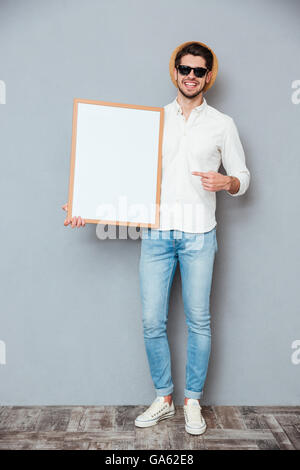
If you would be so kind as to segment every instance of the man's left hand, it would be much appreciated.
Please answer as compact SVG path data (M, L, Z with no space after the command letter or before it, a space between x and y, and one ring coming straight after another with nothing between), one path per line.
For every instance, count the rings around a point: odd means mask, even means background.
M193 171L192 174L201 177L202 185L205 190L214 192L224 190L229 190L231 186L231 177L227 175L224 175L220 173L212 171L204 172L199 172Z

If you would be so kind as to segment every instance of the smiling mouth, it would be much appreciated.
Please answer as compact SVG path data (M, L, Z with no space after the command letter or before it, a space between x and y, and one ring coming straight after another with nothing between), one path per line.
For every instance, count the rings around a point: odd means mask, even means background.
M188 89L192 89L196 87L197 85L197 83L195 82L184 82L185 87Z

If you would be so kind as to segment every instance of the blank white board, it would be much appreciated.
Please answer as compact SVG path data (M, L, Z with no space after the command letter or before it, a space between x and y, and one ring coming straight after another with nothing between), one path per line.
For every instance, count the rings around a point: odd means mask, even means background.
M73 122L68 211L68 217L81 216L88 223L97 223L140 226L159 228L159 221L160 188L161 182L162 138L164 114L164 108L125 104L79 99L74 99Z

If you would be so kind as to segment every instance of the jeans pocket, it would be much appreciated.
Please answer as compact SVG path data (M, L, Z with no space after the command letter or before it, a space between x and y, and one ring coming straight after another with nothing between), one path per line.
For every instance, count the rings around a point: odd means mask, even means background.
M204 248L205 234L203 233L199 233L191 234L185 233L184 240L184 247L186 251L197 251L202 250L203 246Z

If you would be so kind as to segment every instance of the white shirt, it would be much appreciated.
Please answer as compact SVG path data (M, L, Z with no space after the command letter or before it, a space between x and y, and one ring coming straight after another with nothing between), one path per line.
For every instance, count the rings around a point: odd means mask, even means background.
M225 191L232 196L238 196L244 194L249 186L250 178L250 173L245 164L245 155L234 120L229 116L208 105L204 97L201 105L193 109L187 121L176 98L163 108L165 112L162 151L162 173L159 230L178 230L195 233L202 233L212 230L217 224L215 217L216 203L216 192L208 191L203 188L200 176L192 175L192 171L217 171L222 163L228 175L237 177L240 181L240 187L238 192L234 194Z

